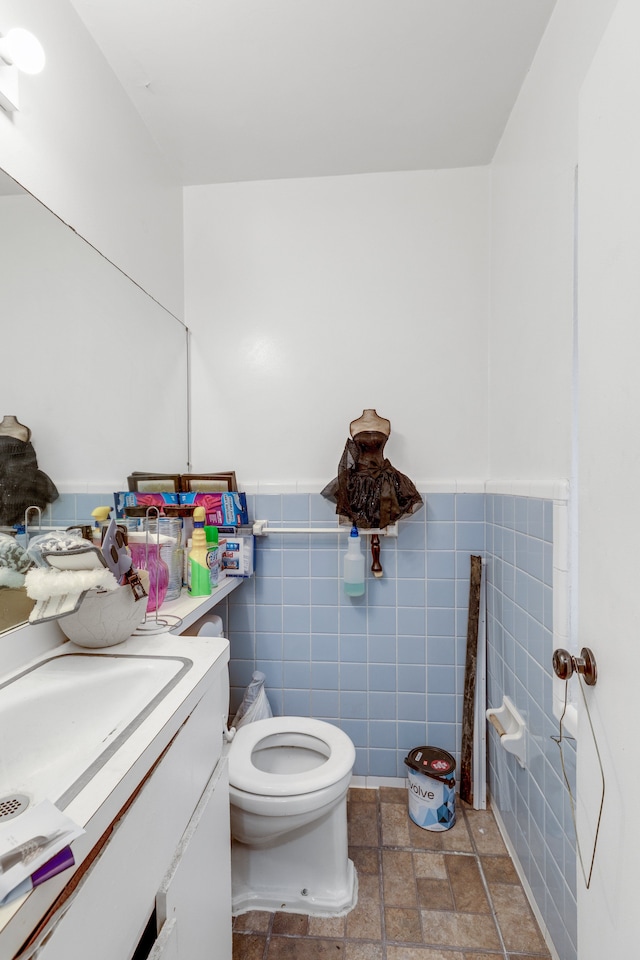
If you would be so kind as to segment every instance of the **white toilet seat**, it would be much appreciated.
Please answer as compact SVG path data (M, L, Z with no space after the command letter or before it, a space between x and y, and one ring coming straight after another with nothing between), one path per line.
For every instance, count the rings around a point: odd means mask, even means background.
M333 724L307 717L273 717L247 724L238 729L229 749L229 781L231 786L246 793L270 797L284 797L310 793L332 785L351 772L355 759L355 749L349 737ZM287 738L282 745L300 746L303 739L311 738L316 741L317 748L327 759L314 768L303 773L284 774L264 772L253 764L253 754L260 743L276 735Z

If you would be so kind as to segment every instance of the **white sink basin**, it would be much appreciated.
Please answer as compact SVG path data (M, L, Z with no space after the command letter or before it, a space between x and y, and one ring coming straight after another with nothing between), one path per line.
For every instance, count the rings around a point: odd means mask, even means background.
M10 796L13 792L28 794L35 802L47 797L61 809L65 808L192 666L192 661L183 657L167 656L69 653L50 657L0 685L0 797Z

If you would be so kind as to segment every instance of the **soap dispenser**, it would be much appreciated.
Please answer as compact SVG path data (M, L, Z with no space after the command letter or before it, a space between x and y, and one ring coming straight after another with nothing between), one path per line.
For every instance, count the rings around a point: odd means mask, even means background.
M363 595L365 591L365 562L361 547L361 540L355 523L350 532L347 551L344 557L344 588L347 596L355 597Z

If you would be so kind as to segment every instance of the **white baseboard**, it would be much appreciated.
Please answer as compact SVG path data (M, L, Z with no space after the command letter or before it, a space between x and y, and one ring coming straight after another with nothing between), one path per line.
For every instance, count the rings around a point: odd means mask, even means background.
M353 776L351 781L350 786L354 788L375 789L382 787L392 787L407 788L407 778L401 778L372 777L362 776Z

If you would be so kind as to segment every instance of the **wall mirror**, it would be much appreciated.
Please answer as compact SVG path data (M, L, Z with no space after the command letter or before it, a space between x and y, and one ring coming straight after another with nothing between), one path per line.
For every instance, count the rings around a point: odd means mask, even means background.
M181 473L189 470L188 409L188 332L185 325L8 176L0 170L0 296L2 377L0 391L0 416L13 415L29 427L39 466L51 478L64 498L59 502L70 515L59 518L71 523L84 518L73 515L74 493L96 493L127 489L127 476L137 469ZM10 587L0 587L0 634L25 621L25 606Z

